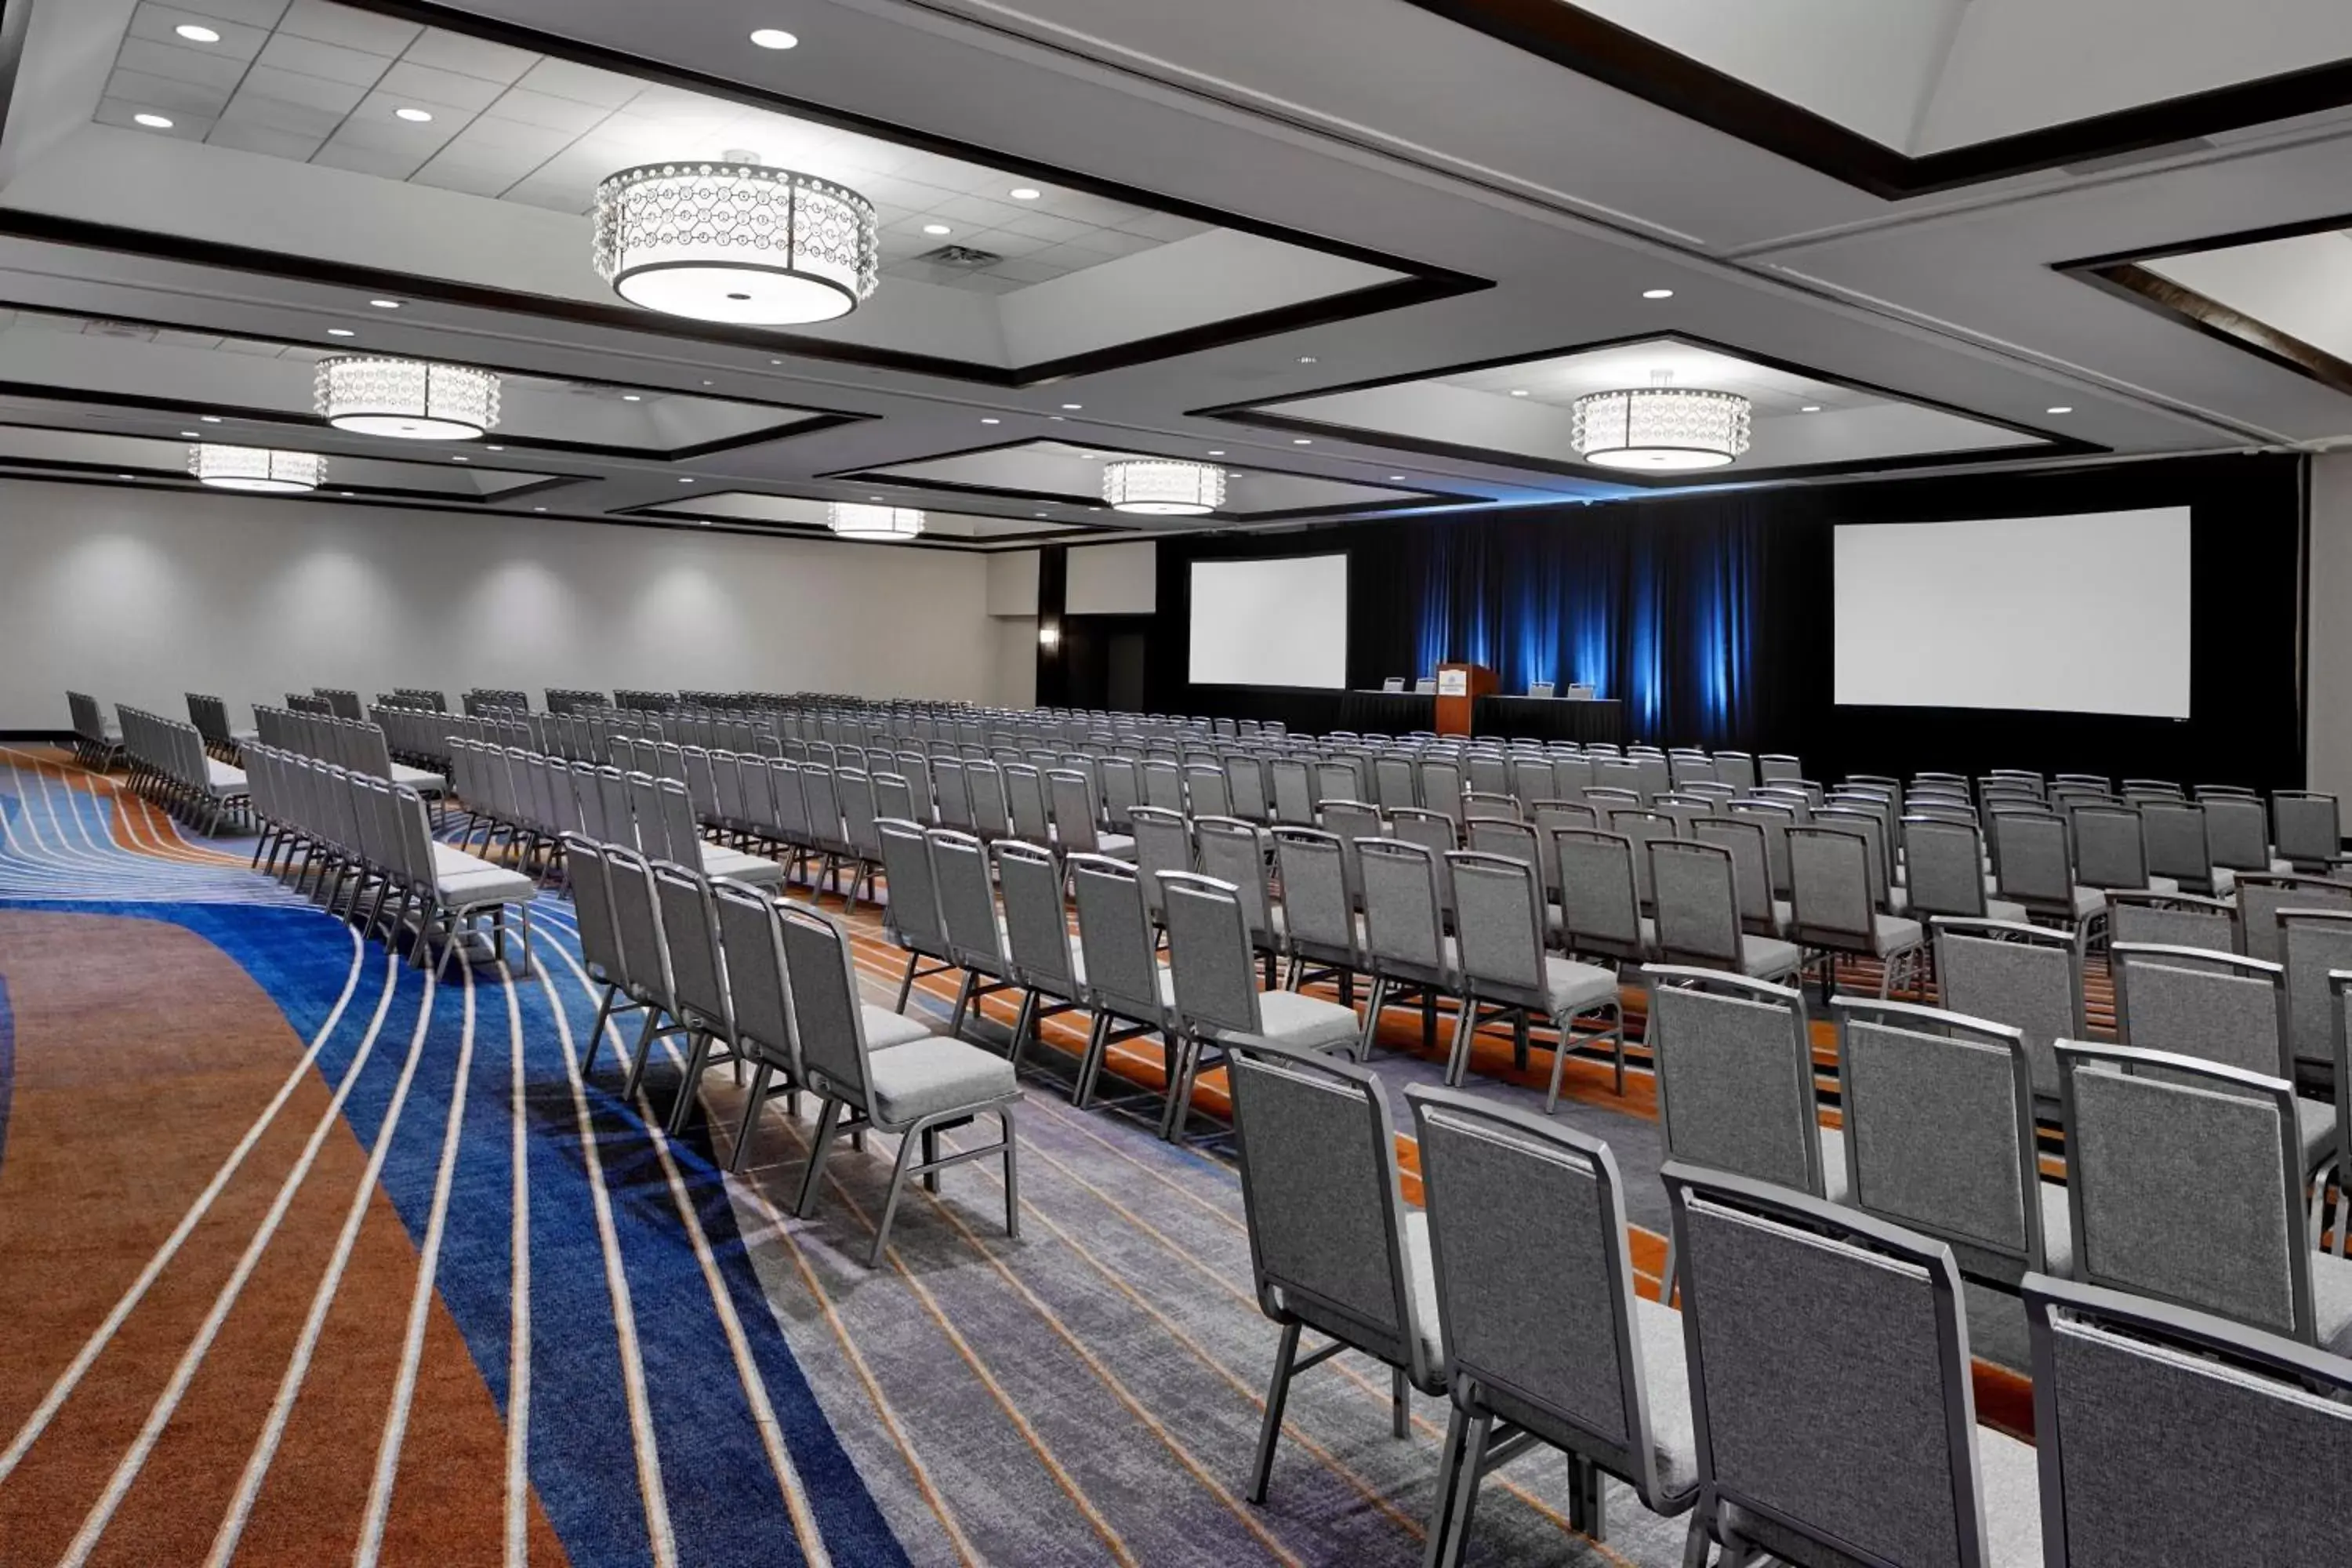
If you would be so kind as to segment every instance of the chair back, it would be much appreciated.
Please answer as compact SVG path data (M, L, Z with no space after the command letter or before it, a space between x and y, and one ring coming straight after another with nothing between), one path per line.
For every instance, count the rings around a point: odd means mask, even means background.
M959 966L989 977L1003 978L1007 969L985 846L975 837L938 828L929 835L932 869L942 928L950 953Z
M2289 1062L2284 1051L2286 1001L2284 966L2237 954L2172 946L2116 942L2108 948L2114 983L2117 1041L2140 1049L2198 1058L2263 1075L2281 1074Z
M2057 1045L2068 1138L2068 1184L2074 1226L2073 1278L2221 1315L2312 1344L2315 1335L2302 1152L2292 1086L2286 1081L2189 1057L2069 1041Z
M1160 876L1176 1011L1192 1030L1213 1035L1255 1035L1260 1027L1257 987L1243 903L1234 884L1199 874L1169 872Z
M2074 910L2073 860L2065 819L2039 806L2029 808L1991 810L1996 875L2001 896L2040 911L2062 912L2071 921Z
M1794 938L1801 944L1848 947L1874 945L1876 901L1874 898L1871 875L1872 846L1865 831L1853 820L1834 826L1817 820L1816 825L1789 827Z
M2277 855L2301 872L2323 870L2343 849L2336 796L2305 791L2277 791L2272 796L2272 834Z
M873 1115L860 991L855 971L851 941L846 931L832 915L793 900L779 903L787 984L785 992L802 1079L810 1088L838 1099L854 1110Z
M883 818L876 823L880 854L890 898L884 910L886 927L898 943L911 952L940 960L949 960L951 952L939 904L939 894L932 862L929 836L932 831L907 819Z
M2053 1046L2056 1040L2081 1038L2086 1033L2080 939L2045 928L2004 921L1963 921L1939 918L1932 922L1939 999L1946 1010L2016 1028L2020 1032L2038 1098L2053 1104L2060 1090Z
M2046 1268L2032 1077L2020 1030L1989 1021L1909 1004L1838 997L1831 1001L1838 1027L1842 1121L1849 1184L1847 1201L1853 1206L1945 1241L1953 1247L1963 1272L2012 1288L2025 1272Z
M1065 1000L1077 1000L1078 987L1059 871L1054 853L1037 846L1007 839L993 846L998 882L1003 896L1010 969L1024 986Z
M1663 1169L1683 1286L1683 1317L1704 1509L1741 1511L1743 1532L1782 1558L1801 1563L1898 1564L1905 1568L1986 1568L1992 1563L1978 1451L1967 1324L1955 1262L1945 1246L1866 1215L1807 1196L1670 1162Z
M1366 954L1374 972L1390 976L1436 980L1448 974L1439 889L1439 853L1423 845L1393 839L1368 839L1356 845L1363 893Z
M1290 826L1313 826L1317 819L1317 780L1306 759L1295 757L1271 758L1265 764L1272 797L1272 818L1275 823Z
M669 953L662 924L661 907L648 858L635 850L616 845L604 847L614 930L622 945L631 994L676 1016L677 1005L671 981Z
M562 837L568 882L577 918L583 960L592 977L628 989L626 952L616 927L604 853L602 846L580 834L569 833Z
M2213 866L2207 837L2207 816L2202 807L2181 799L2147 796L2136 800L2141 819L2147 875L2170 879L2187 892L2206 892L2211 889Z
M748 1055L796 1075L799 1070L792 1030L779 906L767 893L745 884L721 878L712 879L710 885L727 969L737 1046Z
M1648 1038L1655 1066L1658 1116L1668 1158L1779 1184L1820 1196L1825 1190L1810 1037L1801 994L1792 989L1703 970L1653 964L1641 972L1650 990Z
M1180 813L1153 806L1139 806L1131 813L1136 860L1148 909L1156 923L1161 919L1162 905L1158 878L1166 871L1187 872L1196 869L1191 821Z
M1445 856L1456 896L1459 964L1465 985L1481 996L1534 1006L1546 1006L1545 919L1542 894L1534 867L1525 859L1473 851L1454 851Z
M1388 1099L1377 1078L1349 1064L1265 1044L1244 1044L1233 1049L1229 1061L1236 1149L1256 1289L1262 1308L1278 1321L1298 1321L1405 1369L1417 1386L1433 1384L1443 1370L1429 1364L1405 1260L1405 1217ZM1171 882L1171 908L1189 895Z
M2227 1497L2231 1519L2252 1521L2261 1546L2237 1554L2242 1562L2279 1565L2328 1563L2345 1552L2340 1500L2309 1478L2352 1474L2352 1363L2210 1315L2168 1307L2095 1286L2042 1277L2026 1280L2022 1295L2030 1331L2045 1561L2090 1568L2187 1565L2211 1557L2185 1541L2173 1503L2189 1497Z
M1744 954L1736 865L1730 848L1693 840L1653 839L1647 847L1651 858L1658 955L1663 963L1742 971Z
M1622 834L1565 826L1551 831L1549 844L1558 862L1565 942L1569 951L1638 962L1649 956L1641 921L1634 843Z
M1978 920L1987 916L1982 840L1972 816L1962 822L1912 816L1903 819L1909 914L1923 921L1937 915Z
M1271 951L1276 946L1270 889L1267 881L1264 845L1255 827L1239 818L1202 816L1192 822L1197 869L1203 875L1233 884L1240 899L1253 945L1263 951Z
M1100 856L1078 855L1068 858L1066 868L1084 952L1088 1005L1133 1020L1157 1024L1165 1016L1155 944L1136 867Z
M732 1039L732 1014L716 918L709 883L700 871L667 863L656 863L652 869L669 958L676 1001L691 1016L718 1029L722 1037Z
M1637 1312L1621 1179L1608 1145L1588 1133L1457 1091L1414 1085L1405 1094L1414 1116L1433 1272L1449 1376L1476 1383L1512 1421L1573 1452L1600 1452L1610 1468L1633 1478L1637 1491L1654 1506L1666 1501L1656 1462L1643 1342L1643 1321Z
M2107 894L2108 918L2106 934L2110 942L2158 944L2228 952L2243 950L2235 905L2219 900L2193 894L2116 890Z
M1346 847L1336 835L1311 827L1285 826L1271 830L1277 874L1282 884L1286 942L1291 952L1352 965L1358 953L1353 900L1347 873Z
M2141 814L2137 807L2119 805L2084 805L2071 811L2078 883L2092 888L2140 889L2149 886Z
M2296 874L2252 873L2238 877L2236 889L2244 952L2250 956L2277 962L2284 955L2278 915L2285 909L2352 909L2352 886L2324 878Z
M2211 865L2238 871L2267 872L2272 868L2267 816L2260 800L2250 795L2221 795L2200 790L2199 806L2206 818L2206 837Z

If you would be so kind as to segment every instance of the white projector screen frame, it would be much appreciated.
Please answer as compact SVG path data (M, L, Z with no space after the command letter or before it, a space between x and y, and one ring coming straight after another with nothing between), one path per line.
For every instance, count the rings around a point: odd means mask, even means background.
M1278 686L1340 689L1346 688L1348 670L1348 554L1326 552L1312 555L1192 561L1189 579L1190 647L1187 676L1192 684Z
M2173 507L2108 512L1922 523L1842 524L1833 531L1834 700L1838 705L2031 710L2187 719L2191 707L2191 509Z

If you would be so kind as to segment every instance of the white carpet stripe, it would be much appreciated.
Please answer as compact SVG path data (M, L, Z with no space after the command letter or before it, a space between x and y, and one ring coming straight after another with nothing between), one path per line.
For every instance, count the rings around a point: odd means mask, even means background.
M830 1568L831 1560L798 1472L783 1443L781 1426L728 1287L720 1274L707 1235L675 1161L670 1142L642 1088L637 1103L726 1336L761 1438L795 1530L803 1556L813 1568ZM576 977L593 1003L598 992L583 966L562 942L550 942ZM548 922L576 940L576 930L558 918ZM564 1009L550 984L550 998L561 1018ZM606 1026L619 1048L619 1036L609 1022ZM671 1041L672 1058L684 1066Z
M299 1085L307 1080L316 1058L342 1019L365 966L365 950L353 931L352 962L340 996L305 1053L276 1093L136 1279L58 1379L0 1457L0 1482L12 1473L55 1415L202 1220ZM388 960L385 988L369 1027L366 1043L371 1043L387 1011L398 973L397 960Z
M522 1568L528 1560L529 1465L531 1379L531 1296L525 1047L518 988L509 984L505 990L509 1027L512 1221L509 1383L506 1414L505 1561L509 1568Z
M331 1132L341 1125L341 1108L372 1054L392 994L390 988L372 1026L297 1162L183 1356L132 1445L118 1465L104 1491L86 1517L58 1568L79 1568L86 1562L169 1421L205 1355ZM429 974L406 1062L386 1121L384 1147L418 1063L430 1018L433 986ZM362 1180L363 1187L373 1189L376 1165L373 1162Z
M401 1361L380 1444L359 1542L352 1558L356 1568L371 1568L379 1559L421 1363L425 1335L436 1295L436 1283L464 1122L476 1032L477 990L471 967L464 967L462 1028L438 1173L407 1319ZM389 1124L376 1140L371 1179L391 1142ZM503 960L498 964L503 983L512 984Z
M397 1098L371 1154L366 1179L358 1185L326 1268L321 1277L267 1417L205 1561L206 1568L218 1568L231 1560L278 1447L376 1192L375 1180L380 1173L402 1106Z

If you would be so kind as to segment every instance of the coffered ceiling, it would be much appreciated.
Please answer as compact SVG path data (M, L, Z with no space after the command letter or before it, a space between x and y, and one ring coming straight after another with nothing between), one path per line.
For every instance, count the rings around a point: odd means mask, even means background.
M2352 246L2350 26L2317 0L2249 0L2226 16L2171 0L1950 0L1897 9L1851 0L1490 5L1475 0L484 0L461 7L389 0L29 0L0 142L0 470L149 486L185 485L183 430L324 452L361 501L478 507L619 524L806 531L825 501L880 495L940 514L929 545L954 549L1504 507L1675 489L2330 444L2352 436ZM620 167L740 150L859 189L880 218L880 287L852 316L793 331L714 326L656 315L618 300L588 266L594 185ZM411 450L325 428L308 396L316 359L352 348L481 364L507 376L507 421L474 453ZM1639 486L1580 463L1566 433L1574 396L1659 373L1753 399L1755 446L1731 467ZM1224 512L1149 523L1099 510L1100 465L1119 454L1199 458L1234 475ZM759 28L793 33L796 48L755 48Z

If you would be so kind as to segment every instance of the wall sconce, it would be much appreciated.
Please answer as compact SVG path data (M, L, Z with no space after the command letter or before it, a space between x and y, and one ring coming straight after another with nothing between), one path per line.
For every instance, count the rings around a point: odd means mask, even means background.
M1041 647L1049 649L1058 647L1062 636L1057 623L1046 623L1040 626L1038 632L1038 642Z

